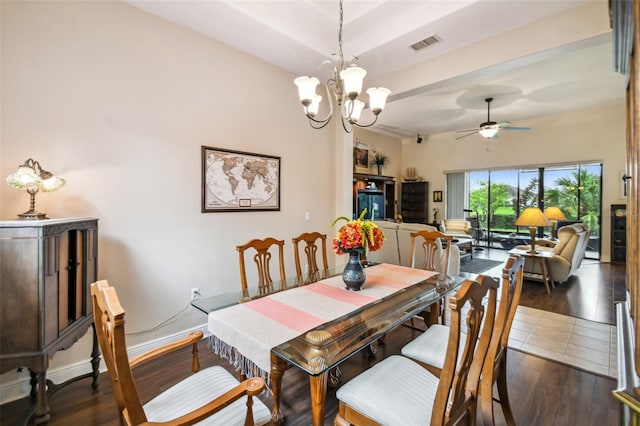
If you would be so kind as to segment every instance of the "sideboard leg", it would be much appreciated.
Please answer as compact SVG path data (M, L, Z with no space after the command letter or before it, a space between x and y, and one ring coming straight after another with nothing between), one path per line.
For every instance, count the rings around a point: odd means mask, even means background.
M95 323L92 323L93 335L93 346L91 355L92 375L92 388L97 389L99 385L99 377L100 355L100 350L96 331L95 327Z
M37 398L37 407L36 412L35 423L38 424L47 423L50 418L48 400L47 390L46 375L46 370L41 372L37 372L37 381L38 385Z

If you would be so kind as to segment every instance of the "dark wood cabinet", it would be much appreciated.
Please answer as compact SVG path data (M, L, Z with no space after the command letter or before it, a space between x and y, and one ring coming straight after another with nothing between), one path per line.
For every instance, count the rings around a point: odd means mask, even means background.
M428 182L403 182L401 188L401 212L404 222L411 223L428 223Z
M611 207L611 244L610 261L613 263L626 263L626 251L627 242L626 238L627 232L626 219L626 205L622 204L613 204Z
M31 372L32 398L37 396L36 423L44 422L49 418L46 392L40 392L36 389L46 389L50 392L60 386L46 380L46 372L50 358L59 350L67 349L86 333L93 322L90 284L97 280L98 220L94 218L56 219L34 221L0 221L0 331L0 373L25 366ZM92 354L92 372L76 379L92 376L94 389L98 385L99 352L94 332L94 342Z

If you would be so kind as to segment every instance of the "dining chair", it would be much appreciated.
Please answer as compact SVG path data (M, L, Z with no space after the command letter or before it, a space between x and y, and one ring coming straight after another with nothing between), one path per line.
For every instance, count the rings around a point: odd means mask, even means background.
M318 261L318 251L320 250L322 258L322 262L323 270L327 270L328 266L326 242L327 235L316 232L311 232L307 233L303 233L292 239L294 247L294 257L297 277L301 279L304 273L299 252L299 244L304 242L304 252L306 256L306 265L308 270L305 272L309 275L315 274L319 272Z
M111 381L119 412L120 424L137 425L149 422L177 425L189 425L204 420L211 424L228 424L261 425L269 423L271 419L271 412L256 396L265 389L265 382L259 377L248 379L241 383L221 366L214 366L201 370L198 359L197 342L202 339L202 331L191 332L188 336L139 356L129 361L125 339L125 313L119 301L115 288L111 287L105 279L91 284L91 290L95 330ZM165 390L146 403L142 405L131 369L170 352L192 345L192 375Z
M511 256L507 260L502 272L502 282L500 302L485 362L482 368L482 378L480 382L480 402L484 425L494 424L493 399L493 384L497 383L499 402L508 425L516 425L508 398L506 369L507 347L511 326L516 312L522 288L524 259L517 256ZM437 376L441 374L447 355L448 336L450 332L449 327L435 324L401 349L401 354L416 361ZM480 276L479 280L496 279Z
M446 274L448 273L449 258L451 246L452 237L437 231L420 230L415 232L410 232L410 241L411 267L440 272ZM429 315L426 311L419 314L418 316L424 319L427 326L431 325L432 320L427 321L427 318L436 318L436 314L444 319L442 315L442 304L439 302L429 308L434 311L433 315ZM414 319L411 318L410 323L412 328L417 328L414 323ZM444 239L446 243L444 247L441 243ZM420 251L419 247L423 248Z
M412 268L418 268L433 271L441 272L446 274L448 271L450 251L452 244L452 236L436 231L428 231L422 230L410 233L410 242L411 246L410 251L412 257L411 264ZM418 246L416 243L421 237L422 241L421 246L421 251L417 250ZM416 256L419 256L420 261L416 262ZM442 241L446 242L443 248Z
M478 387L482 366L492 335L495 316L498 282L484 278L481 282L466 280L450 299L451 323L444 367L439 378L414 360L400 355L393 355L376 364L339 388L336 395L340 405L335 421L335 425L371 425L375 424L394 425L451 425L463 419L475 425ZM488 293L488 303L483 305L483 299ZM465 316L462 309L465 305L469 306ZM479 330L483 319L486 326ZM464 345L459 341L465 336ZM464 326L466 333L460 333ZM458 357L461 362L456 366Z
M249 249L254 249L253 261L255 262L257 268L258 290L260 295L265 295L273 292L273 280L271 276L271 264L272 254L270 251L273 246L277 246L278 252L279 268L280 280L283 286L286 279L284 263L284 240L278 240L272 237L268 237L263 239L253 239L246 243L236 247L239 254L240 277L243 297L249 296L248 287L247 273L245 265L245 251Z

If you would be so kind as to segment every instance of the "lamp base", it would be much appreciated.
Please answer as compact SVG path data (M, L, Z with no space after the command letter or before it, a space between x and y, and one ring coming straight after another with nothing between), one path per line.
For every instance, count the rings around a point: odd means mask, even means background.
M29 211L18 215L19 220L39 220L48 219L45 213L43 213L35 211Z

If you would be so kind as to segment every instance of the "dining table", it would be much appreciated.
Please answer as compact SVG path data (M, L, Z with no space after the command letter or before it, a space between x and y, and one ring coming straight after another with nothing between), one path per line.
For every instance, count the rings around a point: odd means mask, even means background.
M435 272L383 263L369 263L365 269L367 278L361 291L356 292L347 290L342 280L343 265L337 265L311 275L290 278L282 282L274 282L266 295L255 287L192 301L193 306L208 314L208 328L214 352L231 363L240 374L247 376L259 375L266 380L273 395L272 421L276 424L283 423L284 417L280 410L281 385L284 372L291 367L300 369L309 376L313 425L324 425L324 410L329 373L343 361L374 343L395 328L417 315L423 315L429 306L435 305L459 286L465 280L463 276L447 276ZM429 321L437 321L439 309L431 309Z

